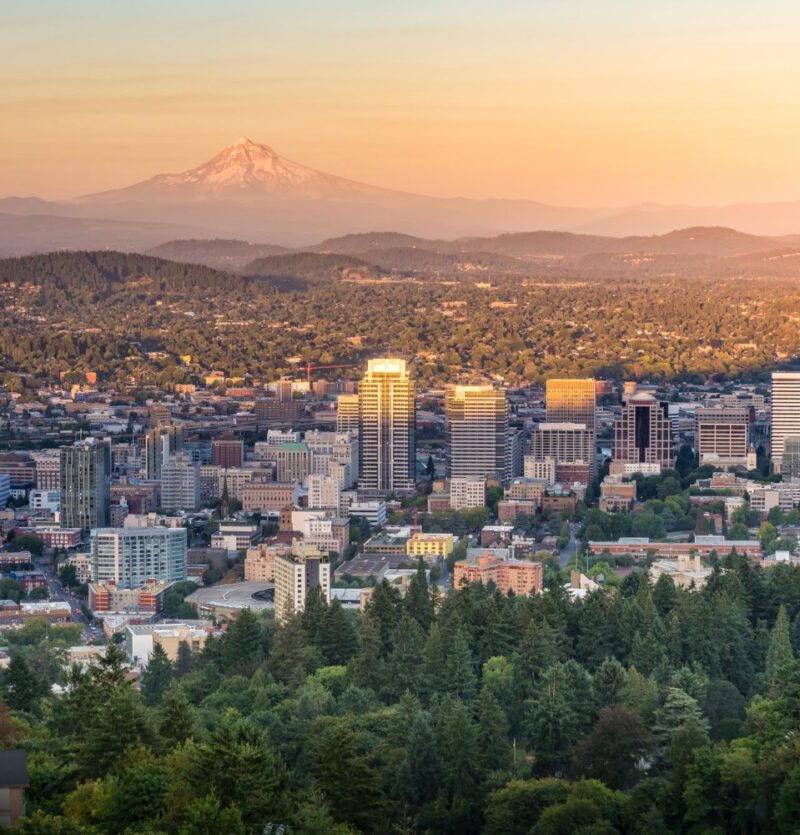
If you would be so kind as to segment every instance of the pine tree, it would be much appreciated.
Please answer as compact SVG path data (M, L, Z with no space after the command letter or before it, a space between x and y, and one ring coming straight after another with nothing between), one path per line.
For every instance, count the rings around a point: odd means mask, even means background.
M251 675L263 660L265 640L261 626L255 614L250 609L244 609L230 625L223 641L223 660L224 666L227 671L247 676Z
M429 594L425 565L421 558L416 574L411 578L406 595L402 603L402 609L409 614L417 621L424 633L428 631L433 616Z
M173 682L164 694L162 701L161 722L159 728L159 733L162 738L170 741L174 746L181 745L193 737L197 729L197 722L194 710L187 698L184 690L177 682Z
M433 623L427 638L423 652L423 684L426 691L430 694L444 694L447 690L449 681L446 672L447 649L438 623Z
M385 695L391 700L395 700L407 691L413 694L421 693L423 669L423 650L425 639L422 629L415 618L405 611L392 635L393 648L386 665Z
M2 674L2 696L7 706L13 710L32 712L36 710L42 697L48 690L47 683L34 670L25 656L20 651L12 656L8 666Z
M518 652L514 662L516 686L522 700L528 698L534 689L535 683L543 671L553 665L558 659L558 651L554 635L547 621L538 622L531 620L519 645Z
M435 797L441 778L441 761L430 715L426 712L422 711L417 713L411 724L404 758L399 768L397 792L411 807L418 808Z
M367 613L374 617L380 625L381 649L381 656L387 655L391 648L391 634L399 618L400 596L398 590L389 584L386 580L382 580L374 589L366 608Z
M324 652L322 648L325 630L324 622L328 609L328 604L320 586L314 586L307 592L303 610L300 616L302 624L310 644Z
M467 633L465 627L460 627L455 633L445 658L445 668L446 692L466 701L470 700L475 696L477 685L472 656L467 639Z
M481 771L485 775L493 771L506 769L510 763L510 746L508 740L509 727L507 718L499 702L488 689L484 688L481 692L478 705L478 742Z
M161 643L154 643L153 651L147 664L140 677L140 690L145 704L152 706L159 704L172 679L172 665Z
M470 713L462 701L448 694L442 699L438 713L438 732L443 765L443 777L442 784L449 797L457 795L468 799L474 794L478 783L478 757L479 753L477 729L471 718Z
M607 657L600 665L594 676L593 684L598 703L602 706L608 706L618 703L622 691L627 681L626 670L614 657Z
M306 635L302 625L300 615L295 614L284 620L275 631L272 646L268 660L268 667L277 681L292 684L300 684L305 677L306 669L310 656L310 650L307 644Z
M335 598L326 609L323 619L322 630L318 644L328 664L333 665L344 665L352 658L356 651L358 638L350 616L342 607L341 602Z
M380 656L382 646L381 635L381 625L377 617L368 612L362 618L360 623L358 648L352 664L353 680L358 687L377 691L382 678L382 660Z
M179 679L188 674L194 668L195 662L195 658L187 641L181 641L178 646L177 658L174 667L175 676Z
M794 656L790 640L789 623L785 607L782 603L778 610L776 621L771 633L765 668L766 681L769 687L774 687L779 675L779 671L791 662Z

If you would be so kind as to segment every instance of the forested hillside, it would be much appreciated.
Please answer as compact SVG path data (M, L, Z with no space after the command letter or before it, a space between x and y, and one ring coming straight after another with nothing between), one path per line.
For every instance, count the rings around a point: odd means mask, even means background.
M90 370L119 385L188 382L217 367L232 376L263 380L294 371L289 358L358 366L388 347L414 359L413 374L422 383L440 384L482 376L499 376L511 384L542 381L549 376L707 380L738 377L765 378L771 368L800 354L800 284L795 277L758 276L755 261L744 261L737 270L749 277L732 278L711 272L703 259L682 273L674 259L665 265L621 256L584 256L600 260L581 277L568 269L542 266L533 278L487 269L422 272L409 276L344 256L305 253L271 257L258 268L269 278L249 277L132 253L55 253L0 261L0 374L16 391L36 385L31 375L48 377L60 371ZM768 262L791 274L795 260L783 257Z
M764 573L732 554L717 566L704 591L677 590L665 575L652 587L641 572L624 579L617 591L598 591L573 602L557 583L538 598L514 598L477 584L445 595L417 575L403 600L386 582L378 586L363 616L310 596L304 613L280 626L244 611L221 639L210 640L197 658L185 648L174 666L156 651L141 679L141 694L126 680L113 651L99 669L70 673L62 698L47 697L46 634L16 656L0 681L6 708L0 728L4 740L27 748L30 774L29 817L23 833L260 833L268 821L285 824L288 832L430 832L551 835L556 833L795 832L800 813L800 660L800 569L782 566Z

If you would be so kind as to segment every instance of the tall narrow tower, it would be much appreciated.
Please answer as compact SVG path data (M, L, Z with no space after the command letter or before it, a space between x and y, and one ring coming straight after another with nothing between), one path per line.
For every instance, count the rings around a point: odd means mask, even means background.
M405 360L394 358L369 360L367 373L359 385L360 488L379 492L404 491L412 488L415 480L415 416L414 383L408 377Z

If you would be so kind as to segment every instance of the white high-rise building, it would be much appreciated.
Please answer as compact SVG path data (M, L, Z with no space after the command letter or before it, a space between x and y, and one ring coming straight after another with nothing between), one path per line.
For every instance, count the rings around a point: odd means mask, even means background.
M781 472L782 459L787 439L792 438L800 438L800 372L772 372L772 403L771 407L772 425L771 453L775 472Z
M161 503L163 508L167 510L196 510L200 505L200 466L193 462L191 456L187 453L177 453L164 462L161 469Z
M314 509L330 509L339 512L341 491L340 486L336 479L325 475L313 474L308 477L308 507Z
M92 578L94 582L110 582L121 588L136 588L143 585L149 580L172 582L186 579L186 556L187 536L184 528L151 527L132 528L99 528L91 531Z

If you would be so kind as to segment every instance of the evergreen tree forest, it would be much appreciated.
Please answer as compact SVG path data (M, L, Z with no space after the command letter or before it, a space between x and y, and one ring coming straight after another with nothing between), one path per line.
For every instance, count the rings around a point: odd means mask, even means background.
M184 645L174 663L158 649L135 684L127 674L120 651L111 646L99 666L70 670L58 696L21 653L0 677L2 744L27 750L30 777L24 833L261 833L269 822L292 833L485 833L492 835L571 833L793 833L800 818L800 570L792 567L752 568L734 553L716 567L705 589L677 589L666 575L653 585L645 572L634 572L613 589L596 591L574 601L557 581L537 597L513 597L477 583L444 593L417 573L404 596L383 581L360 614L310 594L304 611L283 623L245 611L195 656Z

